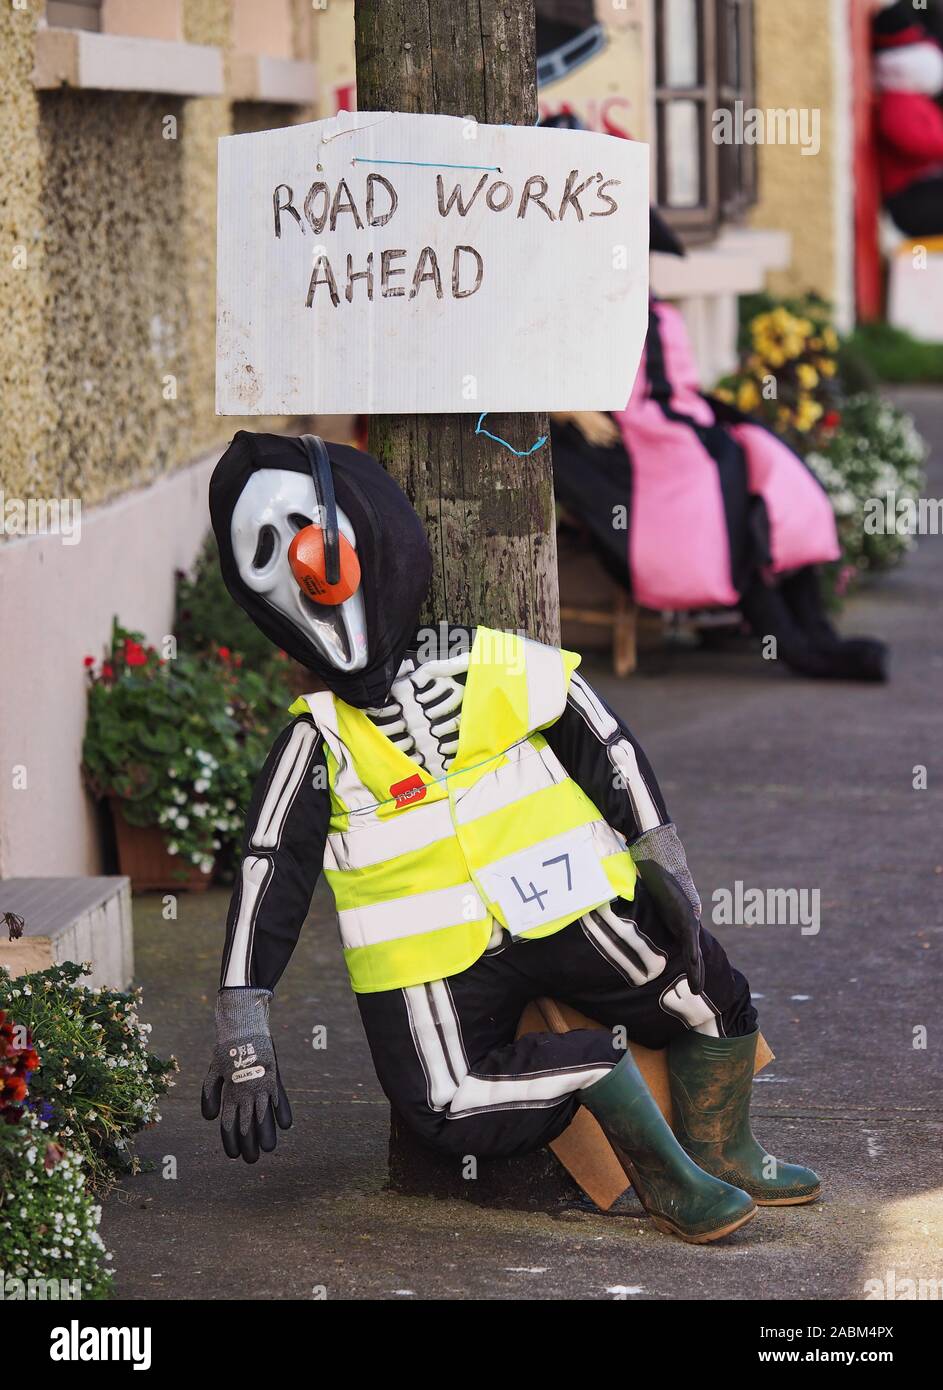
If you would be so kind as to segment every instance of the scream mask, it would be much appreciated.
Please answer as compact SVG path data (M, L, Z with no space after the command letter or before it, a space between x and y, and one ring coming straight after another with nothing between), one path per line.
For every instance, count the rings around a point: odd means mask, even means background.
M215 469L210 486L210 510L224 581L233 598L272 642L321 678L327 687L350 704L363 708L384 703L403 655L413 639L431 574L431 557L422 524L400 488L370 455L344 445L239 431Z

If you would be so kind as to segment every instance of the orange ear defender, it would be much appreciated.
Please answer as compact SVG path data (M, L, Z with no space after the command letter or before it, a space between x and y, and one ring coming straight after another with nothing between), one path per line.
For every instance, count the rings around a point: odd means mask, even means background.
M354 547L339 531L331 465L327 449L320 437L306 435L301 437L307 456L324 525L309 524L296 534L289 547L288 558L293 575L305 595L314 602L327 605L338 605L351 597L359 586L361 578L360 564Z
M324 534L320 526L309 525L298 532L291 542L288 553L289 564L297 582L307 597L318 604L337 605L351 597L359 587L361 576L360 564L355 550L345 536L339 534L339 574L337 582L331 584L326 577Z

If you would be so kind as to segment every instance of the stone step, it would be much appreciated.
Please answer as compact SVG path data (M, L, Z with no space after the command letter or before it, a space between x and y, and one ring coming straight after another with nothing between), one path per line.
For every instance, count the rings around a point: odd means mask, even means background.
M125 989L131 982L134 966L130 880L124 876L102 877L68 877L12 878L0 881L0 915L13 912L24 920L23 936L11 942L7 928L0 920L0 964L16 976L68 961L92 963L92 975L82 981L91 987L104 986Z

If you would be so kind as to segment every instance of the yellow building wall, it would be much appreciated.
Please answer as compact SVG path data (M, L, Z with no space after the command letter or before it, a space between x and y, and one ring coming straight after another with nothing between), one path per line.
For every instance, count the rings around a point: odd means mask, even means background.
M755 227L787 231L792 237L792 261L788 269L769 274L769 289L775 294L787 295L815 290L830 300L835 296L838 270L835 183L835 143L839 136L836 104L843 96L836 89L830 0L755 0L756 52L756 106L762 109L818 108L821 112L821 149L817 155L804 157L795 145L765 145L757 147L759 200L750 220Z

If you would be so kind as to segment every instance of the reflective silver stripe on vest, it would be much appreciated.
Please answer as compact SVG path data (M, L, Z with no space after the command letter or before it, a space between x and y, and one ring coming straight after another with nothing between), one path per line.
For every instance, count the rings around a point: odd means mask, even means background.
M368 868L409 852L416 851L452 837L454 831L447 799L425 804L420 803L400 813L381 818L369 811L350 815L348 830L331 832L328 839L332 860L326 860L327 867L343 870ZM495 811L503 810L531 794L567 780L567 773L549 747L537 749L527 740L507 751L507 763L489 771L471 787L455 789L456 825L462 825Z
M536 749L528 739L505 751L506 763L491 769L472 786L455 788L456 824L462 825L493 812L507 809L514 803L533 793L567 780L568 775L550 748Z
M443 928L481 920L488 916L487 909L473 883L469 881L460 885L343 910L338 914L342 944L346 950L412 936L423 935Z
M407 853L425 848L442 840L451 838L454 833L447 799L426 804L418 803L409 809L382 819L372 815L350 816L350 830L331 832L328 839L335 866L342 870L355 870L370 867Z
M528 639L523 639L528 701L528 722L530 731L535 731L559 718L566 704L567 687L562 657L558 650Z
M446 927L483 919L488 916L488 909L473 882L469 881L457 886L340 911L338 915L343 946L348 949L430 932ZM625 841L605 820L600 819L579 830L589 830L599 860L626 850ZM537 843L529 848L536 850L544 843L551 849L568 837L564 834ZM487 890L489 872L481 870L481 881Z
M334 759L336 770L333 780L333 790L346 809L351 812L370 810L376 806L378 800L362 782L338 733L336 716L332 693L324 691L305 695L304 699Z

